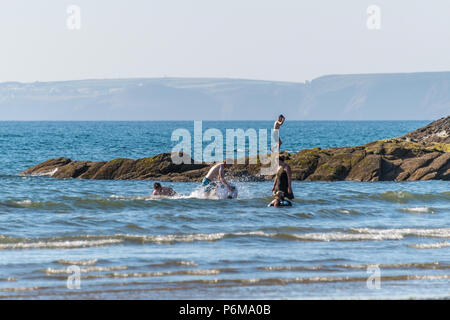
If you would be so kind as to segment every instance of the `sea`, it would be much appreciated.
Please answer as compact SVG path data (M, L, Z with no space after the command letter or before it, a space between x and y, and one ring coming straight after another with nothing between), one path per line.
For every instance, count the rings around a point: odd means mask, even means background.
M125 122L0 122L0 299L437 299L450 297L450 183L445 181L389 182L293 182L293 206L278 209L267 207L272 198L272 182L248 182L230 177L240 192L237 199L225 200L203 197L196 182L161 182L179 193L175 198L151 197L153 181L57 179L43 176L19 176L20 171L51 158L66 157L75 160L111 160L117 158L142 158L170 151L178 143L170 138L175 129L193 130L193 121L145 121ZM282 149L292 152L314 147L322 148L361 145L375 140L399 136L425 125L431 121L292 121L288 119L281 129ZM271 129L273 121L204 121L202 129L216 128L225 134L227 129Z

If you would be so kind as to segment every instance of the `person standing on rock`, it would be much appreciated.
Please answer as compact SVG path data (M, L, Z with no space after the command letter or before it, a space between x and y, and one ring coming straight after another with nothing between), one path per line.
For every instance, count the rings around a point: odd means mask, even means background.
M278 148L278 151L282 150L281 149L282 142L279 136L279 130L281 126L285 122L285 118L281 113L278 118L274 123L273 129L277 134L278 138L278 142L272 149L272 151ZM275 133L274 136L276 139Z
M292 178L292 172L290 167L285 161L285 157L280 155L279 160L279 166L275 177L273 186L272 191L276 193L280 191L284 192L284 197L292 200L294 197L292 190L292 184L291 186Z

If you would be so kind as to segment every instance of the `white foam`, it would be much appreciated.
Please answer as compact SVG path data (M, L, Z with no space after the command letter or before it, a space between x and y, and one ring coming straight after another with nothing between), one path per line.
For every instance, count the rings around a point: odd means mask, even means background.
M82 273L95 272L103 272L112 271L125 270L129 268L126 266L122 266L102 267L94 267L90 267L79 268L81 269L79 271ZM73 273L73 271L68 268L57 269L53 268L48 268L42 271L48 274L66 274Z
M191 275L216 275L220 274L220 270L218 269L205 269L201 270L191 270L179 271L178 273L182 274ZM177 273L176 271L175 273Z
M184 261L180 260L182 261L176 261L172 263L174 264L186 266L197 266L197 264L193 261Z
M155 197L151 195L147 196L128 196L116 195L112 195L108 198L114 199L127 201L140 200L148 200L155 199Z
M231 234L231 235L240 236L259 236L268 237L272 237L276 235L276 233L266 233L262 231L252 231L248 232L236 232Z
M236 191L232 193L223 185L219 185L218 188L217 193L212 192L208 194L204 192L204 187L199 186L192 191L188 194L182 194L178 193L173 196L155 196L151 195L143 196L126 196L113 194L108 198L127 201L138 200L151 201L165 199L202 199L215 200L228 199L229 194L234 198L244 199L251 199L255 196L244 184L236 183L231 180L230 184L236 187Z
M15 201L16 204L21 205L28 205L32 204L32 201L30 200L24 200L20 201Z
M200 186L198 187L188 195L178 195L171 198L183 198L187 199L191 198L198 199L221 200L225 199L229 199L230 195L233 199L237 198L241 198L241 192L242 186L238 186L234 183L230 183L230 185L235 187L235 191L231 192L228 189L225 185L221 184L217 186L216 192L205 193L204 188Z
M450 228L421 229L417 228L405 228L383 229L359 228L353 228L352 231L362 234L382 235L386 235L390 234L392 235L396 235L400 237L409 236L425 237L442 238L450 238Z
M103 277L124 278L128 278L157 277L169 276L180 275L191 275L195 276L208 275L217 275L221 273L221 269L195 269L193 270L167 271L168 272L146 272L124 273L117 273L117 272L109 274L103 275L91 276L94 277Z
M330 232L302 233L271 233L260 231L255 231L224 233L223 232L213 233L195 233L183 234L149 235L117 234L108 236L84 235L69 238L65 237L48 240L16 239L1 237L0 250L5 249L65 249L87 247L113 245L127 241L141 243L171 244L178 242L213 241L218 241L228 237L255 237L282 238L294 241L371 241L394 240L402 240L406 236L410 236L436 238L450 238L450 228L424 229L405 228L403 229L382 229L360 228L353 228L348 231ZM62 260L55 261L59 264L89 266L93 265L98 261L95 259L78 261ZM413 248L433 248L450 246L447 242L436 244L430 244L414 245Z
M225 233L221 233L203 234L202 233L198 234L172 235L165 235L143 236L126 235L123 237L127 240L135 240L143 242L163 243L182 242L206 241L214 241L222 239L225 235Z
M32 175L30 176L48 176L52 177L59 169L60 168L55 168L54 170L38 172L30 174Z
M312 271L319 270L323 269L323 266L319 266L321 265L317 266L277 266L259 267L258 269L266 271Z
M369 268L374 266L383 269L409 269L413 268L422 269L449 269L450 266L446 264L441 264L438 262L432 262L430 263L414 263L384 264L370 265L366 264L352 265L348 264L336 265L335 267L347 269L363 269L365 270Z
M419 249L437 249L439 248L450 247L450 243L445 241L441 242L435 243L424 244L408 245L409 247Z
M56 249L63 248L61 249L72 248L90 247L97 246L101 246L115 244L123 242L123 240L117 239L106 239L102 240L86 240L64 241L54 241L46 242L42 241L36 242L30 242L8 243L0 244L0 250L7 249L42 249L47 248L52 249Z
M410 280L437 280L446 279L450 279L450 275L414 275L410 276L407 276L407 279Z
M386 240L400 240L404 238L400 235L396 234L383 233L385 234L357 234L338 232L332 232L328 233L317 233L297 234L293 234L292 236L299 239L313 241L327 241L325 242L334 241L362 241L371 240L375 241Z
M430 208L425 206L426 207L420 207L406 208L402 208L402 210L406 212L419 213L434 213L434 210Z
M95 265L96 264L98 260L96 259L77 260L67 260L61 259L63 260L58 260L54 262L59 264L66 265L73 265L84 266L88 266Z
M285 237L307 241L370 241L393 240L402 240L406 236L430 237L435 238L450 238L450 228L430 229L413 229L409 228L401 229L381 229L359 228L354 228L347 232L333 232L311 233L268 233L261 231L238 232L230 233L212 233L208 234L204 233L173 235L150 235L146 236L136 235L117 235L114 237L132 241L160 243L185 242L202 241L216 241L228 236L233 237L251 236L275 238L280 237Z

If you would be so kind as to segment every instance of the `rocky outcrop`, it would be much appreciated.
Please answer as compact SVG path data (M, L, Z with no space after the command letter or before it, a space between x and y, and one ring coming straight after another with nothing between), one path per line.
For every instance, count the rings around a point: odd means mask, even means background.
M199 180L207 171L210 165L204 164L186 164L176 165L172 162L170 153L164 153L152 157L144 158L137 160L122 158L115 159L107 162L83 161L76 161L66 158L57 158L48 160L22 172L21 175L42 176L50 176L56 178L73 178L86 179L109 180L149 180L192 181Z
M450 116L448 116L433 122L426 126L418 129L407 134L400 138L405 140L412 141L418 141L426 143L434 142L439 143L450 144Z
M285 154L292 169L294 180L321 181L336 181L340 180L363 181L388 181L439 180L450 180L450 117L446 117L401 137L376 141L361 146L323 149L317 148L303 150L295 154ZM121 158L106 162L76 161L65 158L57 158L46 161L22 172L21 175L45 175L58 178L101 179L129 179L175 181L200 181L212 165L192 163L177 165L172 162L170 153L164 153L152 157L135 160ZM272 179L273 176L260 176L261 163L258 158L255 165L247 157L244 164L234 165L227 173L236 180L248 180L255 181Z
M364 181L404 181L437 179L444 180L450 180L450 152L443 151L440 144L425 145L415 142L407 142L400 139L390 139L370 143L364 146L326 149L319 149L303 150L292 156L288 162L292 166L294 180L309 180L334 181L341 180Z

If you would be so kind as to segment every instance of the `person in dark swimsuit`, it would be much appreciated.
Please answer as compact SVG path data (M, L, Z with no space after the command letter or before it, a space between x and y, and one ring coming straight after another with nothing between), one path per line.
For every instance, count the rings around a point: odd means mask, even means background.
M279 156L279 167L276 175L273 186L272 191L276 193L280 191L284 193L285 198L292 200L294 197L291 184L292 176L291 169L289 165L284 162L285 159L284 156Z

